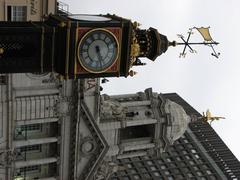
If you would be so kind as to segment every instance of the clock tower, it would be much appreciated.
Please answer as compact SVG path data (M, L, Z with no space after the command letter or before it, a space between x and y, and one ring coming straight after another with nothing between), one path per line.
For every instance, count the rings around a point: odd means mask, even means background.
M49 15L44 22L0 22L0 73L21 73L25 72L40 73L50 72L55 71L67 79L79 78L114 77L133 75L134 73L131 69L132 66L144 64L138 58L145 57L151 60L155 60L156 58L167 50L168 46L175 44L168 41L166 36L159 34L157 30L153 28L146 30L139 29L139 24L130 20L114 15L106 14L108 15L70 15L66 16L60 15Z

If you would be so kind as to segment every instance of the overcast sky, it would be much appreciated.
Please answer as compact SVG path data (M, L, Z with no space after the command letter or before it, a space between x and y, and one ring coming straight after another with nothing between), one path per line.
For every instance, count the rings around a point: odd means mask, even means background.
M239 80L240 74L239 46L240 38L240 0L178 0L150 0L146 1L134 0L121 0L117 1L111 0L90 0L86 1L72 0L61 0L70 5L70 12L78 14L102 14L111 13L137 21L142 24L141 28L155 27L160 33L166 35L170 41L175 40L180 41L175 34L180 34L187 35L188 28L196 26L210 27L212 38L220 43L215 49L222 54L218 60L211 55L211 49L207 47L196 47L198 54L192 54L188 53L185 59L179 59L178 57L183 47L170 47L168 51L153 62L146 60L148 66L134 68L138 73L136 77L122 78L110 78L108 83L103 85L105 93L112 94L134 93L152 87L155 92L164 93L176 92L197 110L202 112L209 108L213 115L221 116L225 116L226 119L212 123L213 127L236 156L240 160L240 142L239 144L240 128L239 108L240 96L240 84ZM197 32L192 36L194 41L201 39Z

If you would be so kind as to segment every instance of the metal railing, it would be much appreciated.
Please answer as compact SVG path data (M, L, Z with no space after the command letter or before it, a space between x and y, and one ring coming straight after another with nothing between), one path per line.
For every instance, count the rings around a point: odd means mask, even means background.
M59 1L57 1L57 10L58 14L68 15L72 13L69 12L69 5L63 2Z

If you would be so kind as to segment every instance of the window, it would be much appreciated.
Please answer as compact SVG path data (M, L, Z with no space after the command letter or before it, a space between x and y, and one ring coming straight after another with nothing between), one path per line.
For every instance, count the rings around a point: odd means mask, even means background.
M211 180L215 180L218 179L214 176L209 176L209 179Z
M198 176L202 176L203 175L201 171L198 171L196 172Z
M195 162L191 160L192 161L189 161L190 166L191 165L195 165Z
M179 162L179 165L183 167L186 166L185 162Z
M153 137L154 131L154 125L141 125L137 126L133 126L127 127L123 129L121 129L120 134L120 139L122 140L126 140L138 138L151 137Z
M177 162L178 161L182 161L182 158L180 157L176 157Z
M198 170L199 168L196 166L193 167L194 170Z
M7 20L10 21L27 21L27 6L8 6L7 9Z
M190 148L188 149L193 148L193 145L191 144L187 144L187 148Z
M127 164L128 169L129 168L132 168L133 167L132 164Z
M29 146L25 146L20 148L20 151L23 152L31 152L29 151L34 152L32 151L37 152L41 152L41 145L33 145Z
M188 151L184 150L182 152L184 155L188 153L186 152Z
M157 170L156 166L152 166L149 168L153 171Z
M166 166L165 165L161 165L160 168L162 169L166 169Z
M143 167L139 169L141 170L140 171L143 173L147 172L147 169Z
M133 157L132 159L133 161L137 161L142 160L138 157ZM130 161L129 159L128 161Z
M178 145L177 148L181 150L185 149L184 148L182 145Z
M131 169L129 170L131 174L133 174L137 173L136 169Z
M163 161L159 159L159 160L156 161L160 164L164 163L163 162Z
M190 178L195 176L193 174L189 172L188 174L187 172L187 176Z
M164 171L165 176L166 175L169 175L170 173L170 172L166 170L167 171Z
M182 169L184 171L182 172L186 172L185 173L190 171L190 169L186 167Z
M195 149L191 149L192 154L193 153L196 153L196 150Z
M38 165L34 166L29 166L21 168L20 169L21 174L22 173L26 173L26 172L30 173L34 173L39 172L41 171L41 167Z
M15 138L25 138L29 137L29 134L27 133L38 133L42 132L42 124L32 124L28 125L24 125L18 126L15 128Z
M179 174L174 176L177 178L175 179L184 179L183 175Z
M206 170L206 173L209 175L213 173L209 170Z
M0 75L0 85L6 85L7 84L7 80L6 75Z
M151 177L148 173L144 173L146 174L143 174L146 179L150 179Z
M172 159L170 158L166 158L167 163L168 162L172 162Z
M200 156L197 154L194 155L196 159L200 159Z
M148 165L152 165L153 163L153 161L149 161L151 160L147 161L147 163Z
M188 160L191 159L190 156L186 155L185 154L185 158Z
M178 169L174 169L172 170L173 174L179 174L180 172L180 170Z
M203 170L204 169L208 169L209 167L208 166L204 164L205 165L202 165Z
M141 176L137 175L132 176L135 178L133 179L140 179L140 177Z
M136 163L138 167L142 167L143 165L143 163L141 162L136 162Z
M174 168L178 166L174 163L170 163L169 166L169 167ZM181 163L181 162L180 161L180 163ZM184 165L185 165L185 164L184 163Z
M25 125L21 126L21 131L40 131L42 129L41 124L31 124L29 125Z

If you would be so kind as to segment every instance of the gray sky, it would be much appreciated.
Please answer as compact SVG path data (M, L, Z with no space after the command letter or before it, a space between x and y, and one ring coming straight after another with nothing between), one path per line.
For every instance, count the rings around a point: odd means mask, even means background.
M187 35L188 28L196 26L200 27L202 26L206 27L211 26L210 31L213 39L221 43L215 49L221 53L220 59L217 59L210 55L212 51L207 47L196 47L198 54L192 54L188 53L185 59L178 59L179 54L182 49L181 47L170 48L166 53L161 56L154 62L146 60L147 66L134 68L138 73L136 77L122 78L110 78L110 82L103 85L104 89L104 93L113 94L131 93L135 92L142 91L146 88L152 87L155 92L160 92L165 93L176 92L181 96L199 112L205 111L209 108L213 115L226 117L226 119L212 123L213 127L236 156L240 160L240 146L239 139L240 131L239 129L240 125L238 105L240 101L240 84L239 80L240 74L240 62L238 59L240 37L239 33L240 25L240 0L177 0L150 0L146 1L134 0L121 0L117 1L111 0L90 0L86 1L72 0L61 0L70 5L70 12L78 14L104 14L109 13L114 14L137 21L142 24L141 28L155 27L160 33L166 35L170 41L174 40L178 40L176 34L180 34ZM201 39L197 32L192 36L195 41Z

